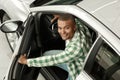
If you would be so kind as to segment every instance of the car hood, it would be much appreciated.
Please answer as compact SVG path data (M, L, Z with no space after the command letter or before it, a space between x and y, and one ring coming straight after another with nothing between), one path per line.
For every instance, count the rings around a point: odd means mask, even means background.
M93 1L89 0L84 0L82 1L78 4L76 5L82 8L93 16L105 25L108 27L106 28L108 28L112 31L120 38L120 27L119 29L120 25L120 0L91 0Z

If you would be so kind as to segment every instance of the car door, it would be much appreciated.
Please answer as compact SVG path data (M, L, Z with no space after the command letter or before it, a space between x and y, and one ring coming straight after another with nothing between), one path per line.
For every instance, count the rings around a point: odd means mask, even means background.
M62 13L66 13L66 10L68 8L68 13L73 14L81 22L83 26L90 28L90 26L83 21L85 20L82 20L81 16L73 12L69 11L69 10L73 10L73 8L76 12L78 8L74 6L66 6L68 7L65 9L64 10L64 6L57 6L55 10L51 10L54 9L48 6L47 8L45 5L45 8L41 7L37 8L33 8L33 9L28 17L24 23L25 28L22 36L20 36L20 45L16 48L12 58L10 68L9 66L8 72L5 79L8 80L14 80L12 79L21 80L25 80L27 79L31 80L40 78L37 76L42 75L42 77L48 80L65 80L67 78L68 74L69 73L65 73L67 72L59 68L54 66L50 67L40 68L33 67L29 67L25 65L22 65L17 62L18 59L21 54L26 54L28 58L32 58L36 57L41 56L41 51L42 53L46 50L55 49L64 49L64 42L62 42L59 40L60 42L56 41L56 39L52 40L53 36L53 32L51 32L51 30L47 29L49 30L45 31L46 30L45 26L50 26L50 22L49 20L45 15L52 12L55 14L55 12L58 13ZM95 31L94 33L93 29L89 29L91 30L91 34L93 34L96 39L96 34L94 35ZM44 43L45 47L43 48L41 43ZM43 35L39 34L42 32ZM61 8L63 11L61 12ZM58 43L59 45L59 46L57 45ZM57 47L55 46L56 44L57 46ZM62 75L62 76L60 75L61 73ZM35 9L35 13L34 11ZM42 28L44 29L41 29ZM39 31L40 30L42 31ZM94 41L93 42L94 44Z
M82 80L119 80L120 76L120 59L119 52L117 52L117 50L107 41L102 37L99 37L96 42L93 48L90 53L89 57L87 59L84 67L81 73L76 79L77 80L81 79Z
M31 80L33 79L33 75L30 73L33 72L34 74L34 69L27 68L27 66L25 65L20 65L17 61L20 54L24 53L28 53L29 56L29 50L31 49L30 46L31 44L30 43L32 39L32 37L34 34L33 35L34 30L33 32L34 28L33 30L34 26L34 23L32 23L33 19L33 18L34 17L30 16L26 24L27 27L26 28L22 39L19 49L18 47L18 52L17 53L19 54L15 55L17 54L13 54L14 57L11 59L13 59L11 64L10 67L8 74L8 77L6 77L6 80L13 80L14 79L19 80L23 79L24 80L28 79ZM26 76L28 75L29 72L29 76L32 76L30 77ZM35 71L39 71L37 70L35 69ZM34 77L35 79L35 76Z
M64 49L64 46L60 44L64 44L63 42L59 41L59 42L54 39L53 32L52 30L52 33L50 29L51 23L48 16L49 15L53 13L49 12L45 13L39 12L37 12L33 13L35 12L31 13L31 17L27 19L29 20L28 21L30 20L31 21L26 23L28 23L28 25L26 25L26 27L25 31L21 45L22 47L20 49L21 52L18 53L27 53L25 54L29 57L27 58L32 58L41 56L43 52L44 53L46 50L57 49ZM33 67L27 67L26 65L22 66L21 64L22 68L20 66L16 66L16 65L20 65L16 62L15 64L15 69L13 66L13 69L15 73L11 73L14 74L18 77L16 77L14 78L19 80L23 79L21 80L27 79L34 80L32 79L37 79L39 74L42 74L43 75L45 79L50 80L64 80L66 79L68 74L66 72L59 68L54 66L48 67L39 68ZM75 18L79 20L77 21L80 21L82 26L80 27L84 27L89 28L87 24L86 24L77 17ZM96 33L91 29L90 28L91 36L93 33L93 44L96 38ZM60 46L57 46L57 41L59 43L58 45ZM62 75L59 75L60 74Z
M32 58L41 56L44 51L49 49L50 48L51 50L51 47L54 48L54 46L51 43L57 42L55 41L57 40L53 41L49 41L49 39L51 40L52 35L50 34L51 30L45 28L47 27L44 26L48 26L49 28L49 23L50 23L52 22L48 21L44 15L41 15L41 13L36 13L36 15L34 15L30 14L24 26L26 26L21 40L20 47L18 49L17 56L14 52L13 56L14 56L11 64L10 67L8 75L6 78L6 80L14 80L12 79L21 80L27 80L25 79L31 80L35 80L33 79L37 80L39 79L46 80L44 79L51 80L59 80L60 78L64 80L67 76L65 78L65 75L67 75L66 71L63 70L59 68L53 66L51 67L42 67L44 68L37 67L39 68L35 67L29 67L26 65L22 65L17 62L18 59L21 54L26 54L28 58ZM58 73L58 70L60 74L65 73L63 77L60 75L59 74L57 75L55 74ZM60 47L55 47L56 48L58 49ZM45 47L42 46L45 45ZM56 73L54 73L55 70ZM42 36L41 34L42 32ZM43 43L45 44L42 44Z
M6 39L4 35L5 34L0 31L0 64L1 62L0 69L0 79L3 80L5 76L5 74L8 68L12 54L11 49L10 49Z

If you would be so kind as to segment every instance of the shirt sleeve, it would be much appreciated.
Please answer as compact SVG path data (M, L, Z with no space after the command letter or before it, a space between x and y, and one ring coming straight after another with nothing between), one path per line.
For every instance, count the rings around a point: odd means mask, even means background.
M68 44L63 52L59 53L56 55L52 55L39 57L37 58L27 59L27 65L30 66L39 67L50 66L62 63L66 63L71 61L75 59L75 57L77 57L81 50L79 49L81 49L80 46L80 41L79 34L76 34L73 38L71 42Z

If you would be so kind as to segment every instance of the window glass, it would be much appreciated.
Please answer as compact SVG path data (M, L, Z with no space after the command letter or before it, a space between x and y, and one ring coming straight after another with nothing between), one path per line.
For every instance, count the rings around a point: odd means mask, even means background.
M76 4L82 0L53 0L51 1L46 4L43 5L65 5Z
M92 76L93 77L97 80L119 80L120 78L120 58L118 54L117 56L117 53L109 46L105 43L103 43L98 52L95 58L95 61L92 69L90 73Z
M16 33L7 33L6 35L8 39L8 41L12 50L13 51L14 51L17 45L18 39L19 39L19 35Z

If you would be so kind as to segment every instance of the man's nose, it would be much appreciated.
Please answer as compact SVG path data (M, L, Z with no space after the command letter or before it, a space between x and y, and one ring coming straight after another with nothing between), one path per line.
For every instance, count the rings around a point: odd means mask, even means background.
M64 34L65 32L64 28L63 30L62 28L61 33Z

